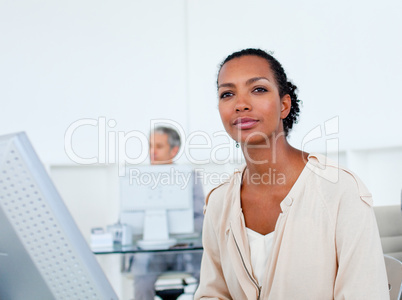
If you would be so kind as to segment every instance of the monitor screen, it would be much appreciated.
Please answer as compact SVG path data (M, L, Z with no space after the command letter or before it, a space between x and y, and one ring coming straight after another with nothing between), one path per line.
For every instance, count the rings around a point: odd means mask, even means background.
M118 299L97 261L75 223L29 141L25 133L17 133L0 137L0 299L5 300L36 299L103 299L107 300Z
M161 232L166 229L169 235L180 234L192 234L194 230L193 196L194 176L191 166L185 165L167 164L169 165L153 165L127 166L125 176L120 177L120 195L121 205L120 222L131 226L134 235L143 235L147 217L152 212L159 212L160 214L154 214L153 223L155 229L157 224L160 228L157 231ZM158 222L164 212L166 212L167 224L163 224Z

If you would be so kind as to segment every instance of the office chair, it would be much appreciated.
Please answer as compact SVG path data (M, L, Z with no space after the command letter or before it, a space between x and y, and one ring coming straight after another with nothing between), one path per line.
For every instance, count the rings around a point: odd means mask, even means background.
M157 296L164 300L175 300L179 298L179 296L181 300L186 294L191 297L187 299L192 299L192 295L193 295L198 284L197 280L189 274L184 272L178 272L174 271L172 272L166 272L160 275L155 285L155 290Z
M402 220L401 205L392 205L390 206L374 206L374 212L376 217L383 250L384 254L391 256L402 262Z
M393 300L401 300L402 298L401 288L402 280L402 262L390 256L386 255L384 255L384 257L386 268L387 273L389 290L390 294L390 299Z

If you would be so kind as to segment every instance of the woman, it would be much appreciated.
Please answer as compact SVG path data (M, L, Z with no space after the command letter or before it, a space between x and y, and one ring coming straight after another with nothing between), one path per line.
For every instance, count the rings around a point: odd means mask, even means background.
M212 190L207 199L203 232L204 253L201 268L200 284L194 299L306 299L310 300L341 299L389 299L384 261L377 226L373 212L371 195L361 181L349 171L341 168L321 155L305 153L290 146L286 138L299 113L299 101L296 94L296 87L288 81L281 64L270 55L260 49L246 49L229 55L221 65L218 77L219 112L226 131L241 146L246 162L245 168L233 175L230 181Z

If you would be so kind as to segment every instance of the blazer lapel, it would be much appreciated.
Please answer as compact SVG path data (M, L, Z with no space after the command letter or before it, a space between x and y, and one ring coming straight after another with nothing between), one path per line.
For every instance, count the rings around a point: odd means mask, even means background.
M245 294L249 296L254 295L258 295L258 285L256 281L253 276L252 268L250 258L250 253L245 234L244 225L243 226L244 220L241 214L240 215L232 219L230 223L230 227L227 232L228 234L227 247L231 261L233 261L233 268L241 286L245 293Z
M251 299L252 295L257 296L259 292L259 288L257 283L253 276L250 258L250 252L245 227L245 223L241 208L240 190L242 174L244 171L244 167L240 172L236 173L232 180L228 190L231 191L225 195L230 198L225 202L229 204L231 213L229 217L228 224L226 229L227 239L227 250L236 276L242 289L249 299Z

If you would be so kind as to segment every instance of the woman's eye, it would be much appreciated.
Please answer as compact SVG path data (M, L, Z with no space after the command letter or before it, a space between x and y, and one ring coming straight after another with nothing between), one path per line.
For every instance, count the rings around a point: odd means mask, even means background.
M227 98L233 96L233 93L229 92L223 92L220 96L221 99Z
M261 87L258 87L256 88L252 91L259 93L263 93L269 91L265 88Z

